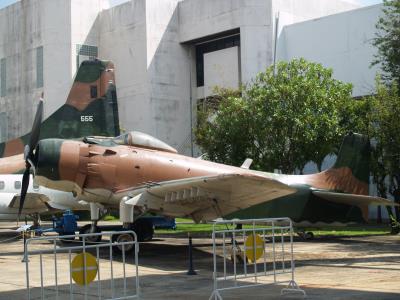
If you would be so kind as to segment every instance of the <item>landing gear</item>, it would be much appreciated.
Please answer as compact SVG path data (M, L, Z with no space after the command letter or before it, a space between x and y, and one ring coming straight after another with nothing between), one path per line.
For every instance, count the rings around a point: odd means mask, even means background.
M112 240L113 243L117 243L132 242L134 241L134 237L132 234L127 233L123 234L113 235ZM135 246L133 243L130 244L118 245L113 248L119 253L125 252L125 253L133 251Z
M100 207L95 203L90 203L90 209L91 219L92 223L84 226L79 230L79 234L87 234L100 233L101 231L99 227L98 228L97 223L100 218ZM93 235L85 238L85 241L93 243L96 243L101 241L101 235ZM83 239L82 237L78 238L82 241Z
M314 239L314 235L313 232L309 231L310 232L300 231L296 233L298 234L298 236L305 240L312 240Z
M139 219L132 224L131 228L136 234L139 242L143 242L152 240L154 232L154 229L152 221L144 218L140 219Z
M32 215L33 223L33 227L35 228L39 228L41 224L41 218L39 213L35 213Z
M145 218L137 218L144 212L135 210L135 206L130 204L125 203L130 199L127 195L121 200L120 205L120 219L123 223L124 230L131 230L135 232L137 236L137 240L140 242L146 241L150 241L152 239L154 232L153 222Z
M101 231L99 227L97 225L97 221L91 224L87 224L80 228L79 233L79 234L83 234L100 233ZM102 236L100 235L93 235L85 238L85 241L92 243L96 243L101 241ZM84 239L81 237L78 238L82 241Z
M137 237L137 242L143 242L152 240L154 232L154 229L152 221L145 218L141 218L143 219L139 219L133 223L124 223L124 230L131 230L135 232ZM134 242L134 235L129 233L123 233L121 234L115 234L112 238L112 242L118 242L116 243L125 242ZM115 246L115 250L120 253L124 251L129 252L134 250L134 244L127 244L125 245L119 245Z

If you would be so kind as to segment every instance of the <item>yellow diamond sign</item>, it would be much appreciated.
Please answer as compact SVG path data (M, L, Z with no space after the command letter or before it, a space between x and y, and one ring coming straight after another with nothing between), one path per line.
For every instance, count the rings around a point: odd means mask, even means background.
M80 253L75 256L71 263L71 272L72 278L77 284L82 285L87 285L91 283L95 278L97 274L98 268L97 262L95 257L89 253Z
M264 241L259 234L252 234L248 236L247 237L245 243L246 250L245 251L246 257L252 262L254 262L262 256L264 252Z

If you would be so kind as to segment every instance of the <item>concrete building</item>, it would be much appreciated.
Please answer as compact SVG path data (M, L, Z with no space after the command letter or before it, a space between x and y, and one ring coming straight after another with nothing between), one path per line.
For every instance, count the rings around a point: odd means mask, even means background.
M321 22L329 26L337 18L342 21L360 14L355 4L344 0L184 0L132 0L110 9L106 0L22 0L0 11L0 83L0 141L18 136L29 131L37 97L44 90L46 99L45 116L49 115L65 101L73 76L80 61L92 57L113 60L115 65L121 127L126 130L140 130L156 136L187 154L191 154L191 117L195 119L197 101L211 96L214 86L234 87L247 82L273 62L275 43L275 16L279 13L279 37L277 41L277 57L282 60L301 55L311 60L326 62L333 67L340 63L340 44L337 52L323 56L317 47L308 47L299 41L301 34L318 40L313 31L313 22ZM331 43L346 43L340 36L350 28L345 23L328 29L332 32L336 30L337 40ZM357 29L354 20L354 35L371 35L373 30L362 25ZM375 24L376 14L360 16L360 22ZM365 57L365 64L359 59L358 63L364 66L369 64L369 57ZM335 55L337 61L324 59ZM363 47L357 39L354 47ZM350 69L352 64L345 64Z

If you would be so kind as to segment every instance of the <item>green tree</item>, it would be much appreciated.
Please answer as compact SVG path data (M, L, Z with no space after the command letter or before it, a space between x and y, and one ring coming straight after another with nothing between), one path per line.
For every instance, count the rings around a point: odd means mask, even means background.
M212 160L233 165L238 165L243 162L243 158L253 151L254 144L249 134L251 130L250 122L251 118L248 105L241 96L241 91L235 91L223 89L216 89L217 94L213 99L214 101L205 105L198 112L198 125L195 134L196 141L206 153L207 157Z
M219 94L221 100L217 110L207 110L200 115L196 135L196 141L208 155L211 160L236 165L240 165L247 156L254 159L253 168L272 171L278 169L285 173L293 173L297 168L301 170L308 161L312 160L320 167L325 156L335 151L345 133L350 130L355 130L361 123L358 116L365 110L363 101L352 101L351 96L352 85L343 83L332 78L332 70L324 68L319 64L308 62L303 59L296 59L289 62L280 62L276 68L276 76L272 66L257 76L255 80L242 90L242 96L230 93L226 94Z
M373 45L377 48L378 52L375 56L375 60L373 61L372 65L380 64L381 68L384 72L383 77L384 80L389 82L393 80L400 86L400 0L384 0L383 9L384 16L380 17L376 25L377 31L375 39L373 41Z
M379 196L387 198L388 193L392 194L396 202L400 204L400 124L399 120L400 112L400 99L398 86L395 82L389 86L384 85L378 78L376 88L376 95L370 97L368 101L370 106L369 117L369 134L375 142L375 146L372 152L372 159L371 168L374 180L377 185ZM387 186L385 180L387 177L389 180L389 186ZM396 216L399 220L399 212L396 208Z

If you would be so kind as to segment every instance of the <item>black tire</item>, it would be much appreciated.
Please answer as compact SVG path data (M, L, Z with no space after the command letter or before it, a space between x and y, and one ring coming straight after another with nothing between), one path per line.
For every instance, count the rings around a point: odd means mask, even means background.
M134 237L133 235L128 233L123 233L125 234L116 234L112 236L112 241L113 243L128 242L132 242L134 241ZM134 252L133 251L136 245L132 244L129 244L125 245L117 245L113 247L114 251L118 253L122 253L123 251L126 253Z
M81 234L100 233L101 231L99 227L98 226L94 226L94 230L92 230L92 226L91 224L87 224L80 228L79 233L80 234ZM87 237L86 236L85 241L89 243L97 243L101 241L102 237L101 235L97 235L99 236ZM84 239L81 237L79 237L79 240L81 241Z
M313 240L315 238L313 232L310 231L305 234L305 239L308 240Z
M132 230L136 233L138 241L140 242L151 241L153 237L154 233L154 229L152 221L145 218L142 218L133 223Z

